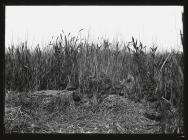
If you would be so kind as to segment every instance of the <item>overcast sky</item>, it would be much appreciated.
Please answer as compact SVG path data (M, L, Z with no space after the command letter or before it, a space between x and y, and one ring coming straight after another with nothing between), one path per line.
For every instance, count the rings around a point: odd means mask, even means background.
M102 37L107 38L111 41L115 40L128 42L131 41L131 37L133 36L138 39L145 44L149 46L153 44L157 44L160 50L167 50L172 49L182 50L179 31L182 30L182 18L183 6L6 6L5 27L5 42L6 48L11 42L15 43L19 43L21 41L27 40L29 44L34 46L38 43L40 44L44 44L49 42L52 36L56 36L60 34L63 29L68 35L69 31L72 35L76 35L80 29L84 29L81 33L81 37L87 36L89 31L91 41L92 40L97 41L97 37Z

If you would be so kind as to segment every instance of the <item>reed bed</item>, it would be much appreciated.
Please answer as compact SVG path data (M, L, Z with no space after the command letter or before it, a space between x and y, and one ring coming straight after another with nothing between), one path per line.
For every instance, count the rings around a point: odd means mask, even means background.
M88 82L91 77L99 81L102 79L109 79L113 85L118 84L129 75L135 78L133 88L127 91L129 99L135 102L140 102L149 97L157 96L158 99L164 98L168 103L176 115L175 120L176 124L172 124L178 127L172 127L168 122L169 126L164 128L163 132L169 131L171 132L180 131L180 123L183 118L184 71L183 53L179 53L174 51L162 53L157 52L157 46L150 47L150 51L145 51L146 46L139 41L132 37L129 43L120 44L120 42L112 43L105 39L100 42L96 43L76 37L72 36L70 34L61 33L56 40L51 42L45 49L37 45L34 50L29 49L26 41L20 45L14 46L14 45L7 47L5 55L5 89L8 91L13 91L17 93L24 92L30 92L42 90L64 90L71 79L71 83L79 83L80 93L84 95L92 89L88 84ZM98 86L95 92L99 92ZM160 105L164 108L165 108L165 105ZM15 110L20 110L16 108Z

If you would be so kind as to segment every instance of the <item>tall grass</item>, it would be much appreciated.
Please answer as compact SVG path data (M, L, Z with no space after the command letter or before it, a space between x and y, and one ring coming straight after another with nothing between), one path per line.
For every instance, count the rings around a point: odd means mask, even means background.
M157 47L155 46L151 47L149 52L144 51L146 46L139 42L134 38L127 44L120 45L119 41L111 44L108 40L104 40L98 44L87 40L82 40L77 37L71 37L70 32L68 35L61 33L57 39L50 44L50 49L41 48L38 44L34 50L28 48L27 42L22 43L21 45L15 46L13 45L8 47L5 54L5 88L9 90L20 91L31 91L51 89L58 90L64 90L70 80L74 84L79 84L80 90L83 94L89 92L89 78L94 78L98 80L103 79L109 79L114 84L127 78L129 74L133 75L135 82L134 88L130 91L129 98L135 101L140 101L145 97L157 95L160 99L164 98L169 102L171 106L177 110L176 113L179 117L175 117L182 119L183 97L183 90L184 84L183 75L183 57L182 53L175 52L167 53L157 53ZM176 120L178 126L180 120Z

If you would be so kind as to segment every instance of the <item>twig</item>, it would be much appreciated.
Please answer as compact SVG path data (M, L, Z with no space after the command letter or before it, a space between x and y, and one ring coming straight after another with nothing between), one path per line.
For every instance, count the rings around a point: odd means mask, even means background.
M23 113L21 110L21 106L18 110L22 116L25 116L31 119L31 118L27 113Z
M125 132L125 130L118 124L120 123L116 123L116 125L121 131Z

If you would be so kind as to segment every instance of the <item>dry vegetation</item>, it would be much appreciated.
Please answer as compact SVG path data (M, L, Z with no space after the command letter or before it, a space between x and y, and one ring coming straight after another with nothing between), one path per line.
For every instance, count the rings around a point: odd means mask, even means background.
M20 133L123 133L128 134L132 133L136 134L149 133L183 133L183 103L184 73L183 54L174 51L170 53L157 53L157 47L151 47L149 52L145 52L145 46L132 37L132 41L127 44L111 43L107 40L97 44L92 42L90 43L86 40L81 40L77 37L71 37L70 33L66 36L63 32L59 37L48 46L42 49L38 46L33 50L29 49L26 42L16 46L12 45L6 50L5 59L5 114L4 121L6 134L15 132ZM69 91L65 88L70 84L78 88L74 91ZM76 101L74 93L81 101Z

